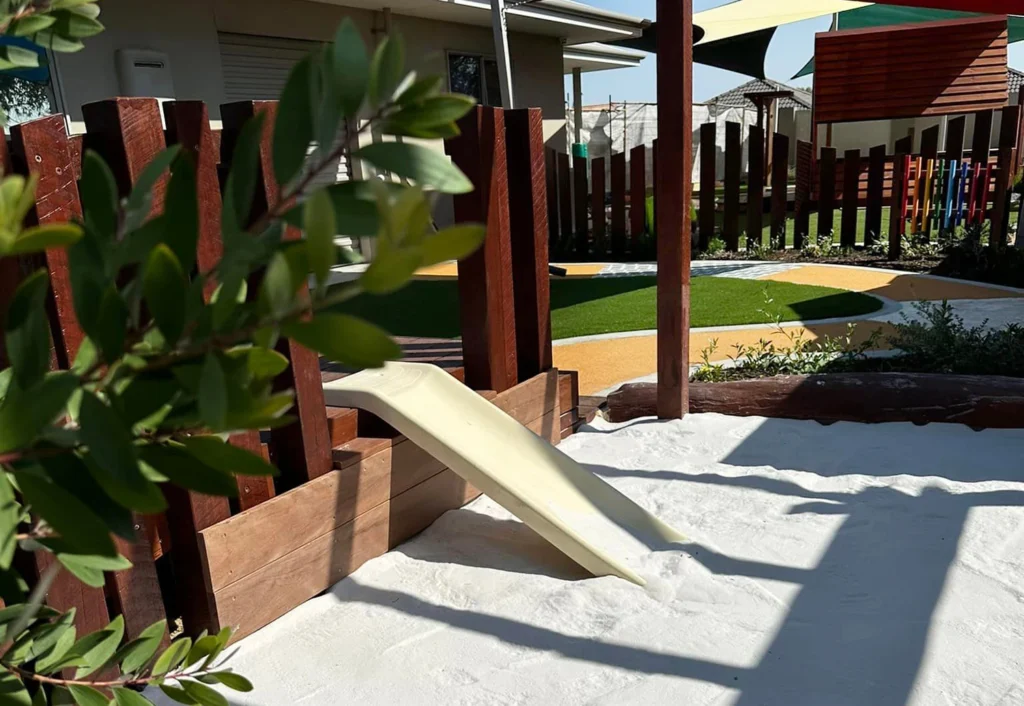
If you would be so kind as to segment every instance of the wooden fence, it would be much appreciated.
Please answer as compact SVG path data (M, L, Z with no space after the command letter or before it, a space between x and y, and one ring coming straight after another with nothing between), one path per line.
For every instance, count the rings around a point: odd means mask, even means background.
M109 573L105 589L86 587L65 571L47 594L47 603L62 611L75 607L80 632L105 627L112 614L123 614L129 640L157 619L181 617L186 634L238 624L246 635L321 592L363 563L421 531L447 510L458 507L480 493L384 423L361 411L325 406L319 356L287 340L280 345L291 364L278 383L295 390L297 423L271 432L236 434L230 442L268 457L281 471L277 479L238 477L238 501L165 487L170 507L160 516L136 515L137 541L118 540L133 569ZM487 223L486 243L479 252L459 263L463 366L452 373L553 444L572 432L579 422L576 374L552 369L547 266L548 209L540 111L478 108L461 123L462 135L446 147L478 188L455 203L458 217ZM264 210L278 194L269 165L276 102L244 102L221 106L223 131L213 131L202 102L172 102L163 104L164 129L157 100L131 98L84 105L85 136L67 138L64 116L51 116L13 127L9 145L0 140L0 157L5 171L39 175L39 187L31 219L43 223L80 219L82 211L77 187L83 144L99 152L109 163L125 196L147 163L168 143L180 143L196 162L200 212L198 267L206 272L220 259L221 180L229 167L233 144L245 120L259 113L266 116L258 180ZM51 276L52 367L67 368L83 338L71 304L68 264L64 251L53 250L36 260L0 260L0 311L4 311L22 274L44 263ZM30 581L52 560L47 553L24 556ZM153 216L161 211L166 182L156 185Z
M1002 120L995 151L990 148L994 111L986 110L975 114L975 140L969 151L964 152L965 116L948 121L945 152L939 152L939 126L923 131L920 150L914 154L908 139L898 141L893 155L882 144L867 151L849 150L840 155L834 148L824 147L816 161L811 144L798 140L795 163L790 164L790 138L777 133L767 137L759 126L749 127L748 143L749 158L744 166L741 125L727 122L724 148L718 149L715 124L704 124L699 131L701 177L695 187L695 247L704 252L716 236L723 239L726 251L757 247L802 247L810 238L838 234L842 246L871 245L895 225L895 247L906 232L929 238L954 228L990 222L991 243L1004 244L1007 237L1010 187L1024 157L1021 107L1013 105L1001 108ZM637 146L626 154L611 155L610 183L606 184L605 158L569 160L552 152L545 161L550 212L561 215L548 221L551 256L566 259L653 259L655 226L647 218L646 146ZM724 151L724 172L716 174L716 156ZM817 215L815 232L811 233L811 214ZM891 210L889 222L882 219L886 206ZM769 236L766 242L762 234L767 224Z

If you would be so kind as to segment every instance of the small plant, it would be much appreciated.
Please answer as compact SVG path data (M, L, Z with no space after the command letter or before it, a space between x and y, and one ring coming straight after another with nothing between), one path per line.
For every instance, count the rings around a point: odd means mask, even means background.
M808 237L801 251L801 256L808 258L819 258L839 254L840 250L834 239L834 233L830 231L828 234L819 234L815 237Z
M774 302L766 287L764 291L765 307L761 312L774 330L786 343L780 344L763 338L753 345L734 344L735 354L728 356L730 364L712 363L711 358L718 349L718 339L713 339L701 353L701 363L691 379L698 382L721 382L729 380L768 377L778 375L806 375L845 370L866 359L866 353L877 346L882 334L877 329L865 340L855 344L856 324L849 324L845 336L824 336L815 340L808 339L803 327L786 327L782 325L780 316L771 314L768 310Z

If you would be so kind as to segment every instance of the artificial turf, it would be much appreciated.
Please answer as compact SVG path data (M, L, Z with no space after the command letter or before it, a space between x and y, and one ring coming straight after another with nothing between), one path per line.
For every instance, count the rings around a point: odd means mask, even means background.
M696 277L691 284L691 327L769 323L777 316L783 321L808 320L868 314L882 308L879 300L862 294L838 289L781 282L712 277ZM655 278L651 276L575 279L553 279L551 283L552 333L555 339L595 334L656 329L656 295ZM361 295L346 305L345 309L381 326L396 336L453 338L459 336L458 292L456 280L413 281L405 288L387 296Z

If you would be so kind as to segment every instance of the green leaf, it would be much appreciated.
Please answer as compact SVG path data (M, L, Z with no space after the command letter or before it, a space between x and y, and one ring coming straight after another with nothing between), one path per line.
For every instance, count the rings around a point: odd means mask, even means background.
M276 317L286 314L292 307L296 291L288 261L283 253L277 251L272 258L265 272L260 291L260 298L263 308L270 314Z
M335 361L357 368L379 367L386 361L401 357L401 348L379 327L350 315L338 313L317 314L311 321L299 321L285 325L282 329L285 335Z
M118 706L153 706L152 702L141 694L133 690L121 687L113 687L111 690L114 696L114 703Z
M187 637L176 639L160 656L154 664L152 671L153 676L161 676L175 669L180 665L187 655L192 645L191 639Z
M215 353L208 353L205 358L200 377L198 400L200 415L205 422L215 429L222 428L227 414L228 404L228 396L227 385L224 371Z
M397 98L398 104L404 107L419 102L423 101L438 94L442 88L443 82L443 77L439 75L430 75L420 78L418 78L399 94Z
M187 706L193 706L198 703L197 701L190 696L181 688L165 684L161 684L159 687L164 694L177 703L185 704Z
M5 322L5 344L14 375L21 386L27 388L41 378L49 367L50 351L50 336L45 305L50 280L45 269L39 269L24 279L16 289L9 305Z
M198 463L194 457L179 446L149 445L142 447L140 453L141 460L169 479L177 486L208 495L234 497L238 494L237 486L232 476L202 463Z
M265 116L260 113L247 120L240 130L234 149L231 170L224 189L225 197L222 212L222 216L226 226L230 226L225 234L226 242L228 233L232 234L248 225L259 169L260 150Z
M306 159L308 149L314 135L313 101L312 94L316 73L314 63L314 58L311 54L298 62L292 69L281 95L275 125L273 143L273 162L275 175L279 184L285 185L298 175Z
M102 668L115 653L124 635L124 618L119 615L104 629L83 637L72 648L70 654L80 657L83 663L75 674L75 679L80 680L92 674Z
M37 14L21 18L12 24L9 30L9 34L13 36L24 37L29 37L49 27L55 23L57 18L50 15L41 15Z
M108 556L117 556L117 551L104 522L85 504L62 487L50 482L31 471L18 471L16 476L20 490L34 513L39 515L58 532L63 540L81 553Z
M94 151L87 149L83 157L82 174L79 184L79 188L86 224L91 231L105 240L111 240L117 228L117 215L118 193L115 178L103 159Z
M426 238L420 246L420 251L423 258L421 266L425 267L451 260L461 260L476 251L482 244L486 235L486 227L476 224L462 224L447 228L433 235Z
M30 68L38 67L40 58L37 52L24 47L9 44L7 45L0 45L0 59L3 63L3 68L13 68L17 67Z
M365 98L369 79L369 63L366 46L360 32L350 18L346 17L336 31L332 49L333 73L338 83L338 92L345 117L354 117L358 112Z
M161 620L151 625L141 632L139 636L125 647L121 652L121 672L127 674L133 674L142 670L155 654L167 630L167 620Z
M37 435L63 411L70 396L78 387L78 378L69 372L49 373L44 379L27 390L23 389L16 381L11 384L0 406L0 453L27 446L34 440Z
M198 186L193 159L189 153L181 152L171 167L171 177L169 181L165 200L163 220L165 224L164 231L164 242L171 248L181 265L182 270L187 273L191 272L195 265L199 228Z
M81 581L87 585L101 589L105 584L104 571L117 571L131 568L131 563L123 557L108 557L61 553L56 555L59 562L69 571Z
M19 234L8 251L7 255L17 255L33 253L52 248L64 248L74 244L82 237L83 233L80 227L71 223L55 223L30 227Z
M127 220L126 230L131 231L140 225L150 214L152 208L153 190L155 186L177 157L181 149L180 145L174 145L161 151L150 161L136 180L125 206Z
M233 690L241 692L249 692L253 690L253 686L250 681L243 676L233 672L226 671L224 672L212 672L208 676Z
M35 38L36 43L55 52L68 53L73 53L83 49L84 45L80 40L65 38L54 32L54 28L51 28L38 33Z
M230 356L245 356L247 368L254 379L261 380L275 378L289 367L289 360L282 354L269 348L256 346L229 352Z
M354 155L369 162L379 169L390 172L400 177L411 179L424 188L431 188L444 193L456 194L467 193L473 191L473 185L465 175L445 156L429 148L417 144L393 142L382 142L366 145Z
M37 660L51 652L63 638L67 643L69 649L75 639L66 640L66 636L69 632L73 633L75 629L73 625L76 609L72 608L55 622L44 625L40 628L33 642L31 651L29 655L30 659Z
M330 198L323 190L314 193L304 204L304 226L307 242L307 252L313 273L319 285L323 287L335 262L334 238L336 234L334 209Z
M275 476L279 473L276 468L266 462L259 456L223 441L217 436L192 436L182 441L188 452L208 466L219 471L231 474L251 476Z
M31 706L31 699L21 680L13 673L5 669L0 669L0 706Z
M68 688L75 702L79 706L108 706L110 700L98 690L86 685L69 685Z
M60 10L57 14L57 21L51 30L57 35L73 39L87 38L100 33L104 30L103 24L93 18L80 14Z
M422 256L419 249L403 249L383 251L379 253L359 279L360 284L366 292L380 295L395 291L406 285L422 262Z
M81 439L89 449L89 454L85 459L91 473L106 493L120 503L131 509L149 513L159 512L167 505L158 489L144 477L140 471L132 442L133 438L125 423L112 409L97 398L93 393L85 392L82 400L80 422Z
M404 69L404 44L400 37L396 34L386 37L377 48L369 68L368 94L369 101L372 106L378 106L391 100L393 93L401 81Z
M186 693L202 706L230 706L226 697L210 687L197 681L184 680L180 682Z
M378 235L379 227L379 220L377 208L374 201L358 197L349 186L352 182L333 185L324 190L331 199L335 212L336 229L338 234L351 237L374 237Z
M5 472L0 472L0 568L4 573L10 568L17 545L16 537L20 520L23 514L23 509L16 499L13 488Z
M38 688L32 697L32 701L31 702L32 706L48 706L48 699L46 690L42 688Z
M129 511L115 502L94 479L86 466L76 454L65 453L42 458L39 461L52 481L74 495L94 511L104 522L110 531L131 542L135 539L134 522Z
M77 632L75 626L71 625L61 633L56 643L51 650L36 661L35 670L39 673L46 674L56 671L53 667L61 662L69 652L75 641Z
M190 649L184 663L185 667L189 667L206 658L221 646L216 635L205 635L195 640Z
M167 245L162 244L153 249L147 261L143 281L146 304L158 327L168 343L173 346L181 335L185 324L185 299L188 289L188 280L177 257Z
M99 345L107 362L117 361L123 354L127 320L129 312L126 304L113 284L109 284L103 292L100 299L97 317L87 332Z
M426 129L441 127L456 122L476 106L476 100L468 96L456 94L447 94L426 99L417 104L406 107L399 113L392 118L411 128Z

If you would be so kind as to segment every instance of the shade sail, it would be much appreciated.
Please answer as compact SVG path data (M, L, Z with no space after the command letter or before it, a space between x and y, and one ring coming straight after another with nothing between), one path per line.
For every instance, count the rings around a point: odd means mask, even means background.
M953 11L877 4L842 12L838 19L838 30L848 30L970 18L981 16L982 13ZM1008 22L1008 40L1010 44L1024 40L1024 17L1010 16ZM792 77L795 79L814 73L814 61L813 56L800 71Z

